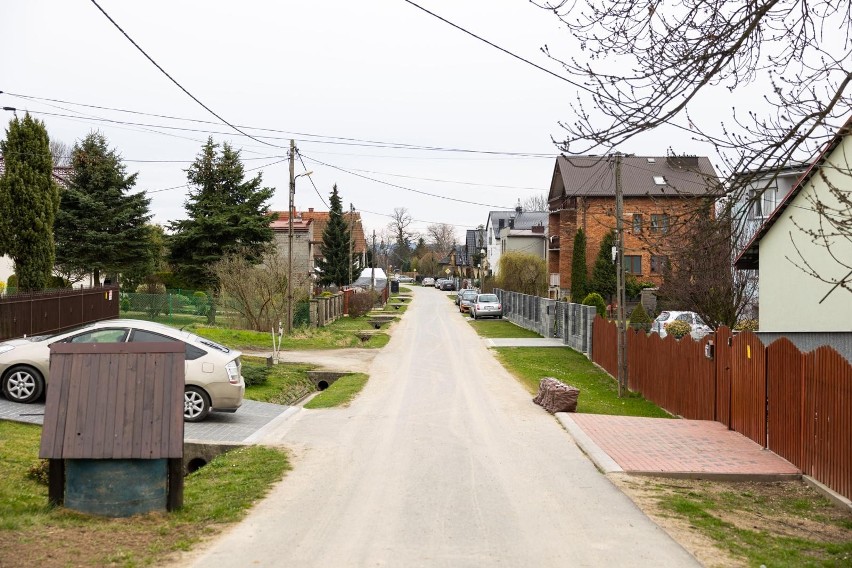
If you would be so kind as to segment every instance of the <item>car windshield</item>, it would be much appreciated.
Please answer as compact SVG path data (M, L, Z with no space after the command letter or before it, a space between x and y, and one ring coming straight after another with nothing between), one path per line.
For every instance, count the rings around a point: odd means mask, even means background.
M497 302L499 301L496 295L494 294L482 294L478 296L477 301L482 303L487 302Z
M665 311L662 311L656 319L656 321L666 321L669 317L669 312Z
M474 292L464 292L461 298L466 300L469 299L475 299L478 293Z

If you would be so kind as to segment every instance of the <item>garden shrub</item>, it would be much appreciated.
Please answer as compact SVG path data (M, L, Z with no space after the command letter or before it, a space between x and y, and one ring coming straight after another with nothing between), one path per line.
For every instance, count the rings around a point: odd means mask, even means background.
M16 274L11 274L7 280L7 289L10 294L17 292L18 282L18 278Z
M602 296L596 292L592 292L585 297L582 302L583 305L594 306L598 314L602 317L606 317L606 304Z
M120 309L122 312L126 312L130 310L131 304L129 296L126 294L120 294Z
M689 335L692 330L691 325L683 321L675 320L664 325L665 329L668 334L673 336L678 339L683 337Z
M652 320L649 316L640 302L632 311L629 317L631 327L638 329L642 329L649 332L651 326Z
M245 382L246 387L261 385L266 383L270 374L272 369L269 367L257 365L249 365L243 364L242 366L241 373Z
M754 332L759 329L759 324L758 320L754 319L745 319L738 321L734 327L734 331L749 331Z
M206 293L202 291L195 291L193 295L192 301L194 305L194 314L201 316L206 316L210 310L208 297Z
M361 291L353 294L349 301L349 317L361 317L367 314L373 307L379 296L375 291Z
M41 459L29 466L26 476L40 484L47 486L49 483L49 459Z

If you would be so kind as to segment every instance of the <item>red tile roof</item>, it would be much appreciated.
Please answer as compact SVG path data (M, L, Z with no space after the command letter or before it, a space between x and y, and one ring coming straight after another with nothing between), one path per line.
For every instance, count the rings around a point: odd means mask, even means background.
M325 227L329 220L330 216L330 212L326 211L314 211L311 207L308 211L296 212L294 219L294 225L298 219L311 221L313 224L313 242L319 244L322 242L322 237ZM354 213L353 238L354 242L353 247L354 252L358 254L365 252L367 249L367 243L359 211ZM273 212L274 215L278 215L279 222L283 221L285 229L287 225L287 211ZM350 222L350 212L344 212L343 217L348 226ZM315 256L320 257L323 255L319 246L315 248Z

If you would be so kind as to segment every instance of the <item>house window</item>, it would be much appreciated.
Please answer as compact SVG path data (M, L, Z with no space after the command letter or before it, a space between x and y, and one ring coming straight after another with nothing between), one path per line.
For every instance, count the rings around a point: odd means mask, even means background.
M624 268L626 273L640 275L641 273L641 255L624 255Z
M642 231L642 214L633 214L632 218L633 234L640 234Z
M657 233L667 234L669 230L669 219L667 214L651 214L651 220L650 231Z
M650 272L653 274L662 274L668 266L668 257L664 256L656 255L652 255L650 259Z
M764 189L763 191L755 190L752 195L753 205L753 216L757 219L764 219L770 216L778 204L778 191L777 184Z
M654 183L658 185L667 185L667 182L664 176L654 176Z

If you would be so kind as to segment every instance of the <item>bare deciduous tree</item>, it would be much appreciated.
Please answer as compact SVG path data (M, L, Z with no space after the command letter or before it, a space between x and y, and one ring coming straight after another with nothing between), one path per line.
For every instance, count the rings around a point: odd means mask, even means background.
M761 199L763 191L775 183L774 177L761 181L762 187L752 187L759 173L803 160L810 160L845 121L852 108L852 12L849 3L830 0L685 0L672 4L642 0L615 0L601 4L592 0L531 2L554 13L579 43L579 54L567 59L544 48L545 53L563 65L580 90L572 108L575 119L560 123L567 135L559 144L562 151L577 154L614 150L643 132L665 125L688 132L691 138L712 144L721 160L733 203L745 201L751 188L751 199ZM726 116L703 112L702 98L712 96L712 89L725 89L734 93L752 89ZM829 214L824 205L814 202L814 209L822 215ZM842 222L849 223L849 210L837 212Z
M443 258L447 256L455 243L457 238L454 227L448 224L441 223L439 224L432 224L427 227L427 235L431 242L432 248L439 258Z
M51 154L54 167L61 167L70 166L71 162L71 156L72 148L67 144L59 140L51 139L49 143L49 147Z
M211 270L219 283L221 301L228 302L232 308L239 313L247 329L266 331L277 329L279 323L287 318L287 264L275 251L264 254L261 266L250 262L247 255L237 252L228 254L214 264ZM303 293L305 282L294 282L294 291Z
M409 260L411 252L411 244L416 234L410 229L413 219L407 209L398 207L393 209L392 220L387 227L393 238L394 246L393 253L394 261L390 262L395 266L404 267Z
M524 211L548 211L549 207L547 194L543 193L527 197L526 199L522 201L521 206Z

